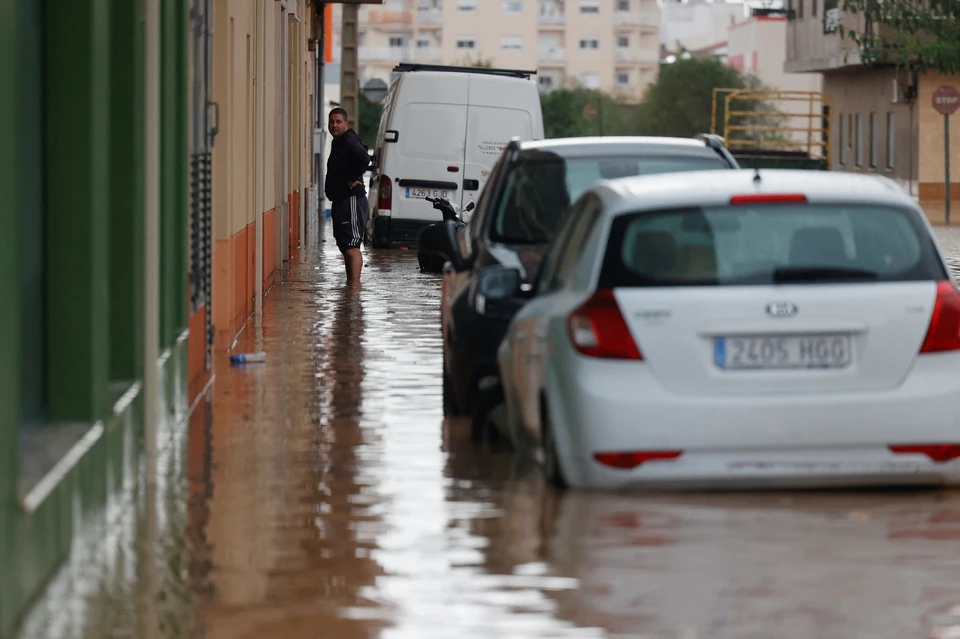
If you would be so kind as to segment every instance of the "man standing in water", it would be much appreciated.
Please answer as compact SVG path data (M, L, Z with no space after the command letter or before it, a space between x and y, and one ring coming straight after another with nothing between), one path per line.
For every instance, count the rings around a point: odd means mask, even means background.
M334 238L344 258L349 283L359 282L362 265L361 247L370 210L362 178L369 165L369 156L358 135L348 124L348 114L343 108L335 108L329 114L328 129L332 136L331 153L328 160L325 182L325 193L331 204L331 214Z

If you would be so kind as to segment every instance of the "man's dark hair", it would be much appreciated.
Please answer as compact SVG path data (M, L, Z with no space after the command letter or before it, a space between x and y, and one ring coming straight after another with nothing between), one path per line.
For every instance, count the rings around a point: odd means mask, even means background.
M341 115L345 121L349 122L348 114L346 110L340 107L336 107L330 111L328 118L334 115Z

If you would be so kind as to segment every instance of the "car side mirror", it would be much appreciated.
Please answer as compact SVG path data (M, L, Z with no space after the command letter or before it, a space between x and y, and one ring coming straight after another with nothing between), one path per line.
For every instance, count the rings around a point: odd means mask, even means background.
M458 230L455 223L449 220L427 226L420 234L419 243L419 251L426 254L436 255L449 262L456 271L462 271L468 269L468 264L461 254L457 237Z

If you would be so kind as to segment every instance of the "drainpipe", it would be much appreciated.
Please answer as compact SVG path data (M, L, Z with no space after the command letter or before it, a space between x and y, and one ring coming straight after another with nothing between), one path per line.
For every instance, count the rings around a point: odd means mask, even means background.
M254 97L255 101L254 111L255 115L255 179L254 191L255 235L255 291L256 339L261 339L260 329L262 317L263 291L263 135L263 114L264 110L263 93L265 34L265 0L256 0L255 29ZM258 352L261 345L257 344Z
M326 2L322 1L318 5L320 36L316 51L316 80L315 99L316 117L314 141L315 145L315 160L317 164L317 203L318 235L322 239L323 235L322 230L325 219L324 211L325 193L324 194L325 171L323 156L325 146L324 123L324 100L326 41Z

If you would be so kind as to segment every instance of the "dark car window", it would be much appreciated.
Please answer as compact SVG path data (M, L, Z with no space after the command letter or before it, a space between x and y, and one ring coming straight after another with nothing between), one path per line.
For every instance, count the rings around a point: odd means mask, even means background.
M469 222L463 232L460 233L459 240L461 252L464 257L469 259L473 252L473 245L478 242L481 230L490 214L489 208L492 194L496 189L496 182L505 162L502 155L493 166L488 180L484 186Z
M601 200L589 193L573 206L573 212L563 225L561 233L557 238L557 243L555 249L550 251L551 259L548 271L543 274L537 293L543 293L556 290L565 284L573 266L581 252L594 227L602 209Z
M522 159L512 167L496 206L491 233L492 240L510 244L546 244L555 235L573 202L597 180L685 171L724 169L732 168L719 156L711 152L702 154L663 156L647 155L582 157L565 159L553 153L543 153L536 158Z
M706 208L688 208L623 215L614 220L600 278L602 288L626 287L797 284L909 281L946 279L946 273L930 237L915 212L890 206L826 204L759 204Z

